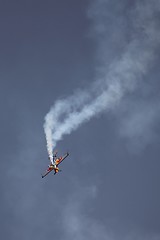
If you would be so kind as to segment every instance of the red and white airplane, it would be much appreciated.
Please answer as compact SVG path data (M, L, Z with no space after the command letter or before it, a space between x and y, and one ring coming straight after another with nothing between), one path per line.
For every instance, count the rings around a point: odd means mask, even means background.
M53 156L54 157L49 157L50 163L50 165L49 165L47 170L46 171L42 176L43 179L46 175L48 175L53 169L54 171L54 175L60 171L62 171L58 168L59 164L69 155L68 151L64 156L61 157L57 157L57 151L56 151Z

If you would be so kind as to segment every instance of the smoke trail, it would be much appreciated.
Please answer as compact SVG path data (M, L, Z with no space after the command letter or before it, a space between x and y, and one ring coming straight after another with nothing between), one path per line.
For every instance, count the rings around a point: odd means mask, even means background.
M114 60L110 66L105 69L105 59L103 59L104 63L103 73L100 74L104 77L95 82L88 91L81 91L65 99L58 100L50 110L45 118L44 129L47 142L47 147L49 155L52 155L52 150L56 145L57 141L61 140L65 134L69 134L74 130L75 130L83 123L88 121L93 117L100 113L114 108L126 93L132 91L136 88L137 82L141 80L146 73L149 66L155 56L155 51L159 44L160 39L160 35L158 31L158 20L155 15L160 12L160 2L153 0L151 4L147 0L142 3L135 6L134 11L131 12L131 25L133 33L131 35L130 42L125 47L124 52L120 55L118 60ZM107 47L102 43L101 38L105 39L106 35L106 28L104 18L104 13L103 9L106 9L108 1L102 0L101 1L95 0L90 13L94 21L95 26L95 30L98 36L99 46L103 45L104 53Z

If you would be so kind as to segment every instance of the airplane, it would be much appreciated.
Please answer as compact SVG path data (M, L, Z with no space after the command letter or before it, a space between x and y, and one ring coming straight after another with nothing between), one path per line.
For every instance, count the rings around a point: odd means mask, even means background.
M54 171L54 175L57 173L61 171L58 167L58 165L69 155L68 151L64 156L58 158L57 155L57 151L56 151L53 156L54 157L49 157L50 163L50 165L49 165L47 170L46 171L42 176L42 178L43 178L49 174L53 169Z

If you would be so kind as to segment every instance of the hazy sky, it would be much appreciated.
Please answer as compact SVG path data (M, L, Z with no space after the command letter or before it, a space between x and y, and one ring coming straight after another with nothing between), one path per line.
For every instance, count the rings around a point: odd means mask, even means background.
M160 98L159 68L160 62L160 0L94 0L82 1L70 0L66 1L36 0L19 1L1 0L0 5L0 84L1 128L0 132L1 144L1 193L0 204L1 208L0 221L1 239L28 240L56 239L63 240L160 240L160 193L159 188L160 176L159 172L160 166L160 136L160 108L159 104ZM57 148L60 155L69 150L70 155L60 167L63 171L55 176L51 173L43 180L40 175L47 169L48 159L44 129L44 119L51 106L56 106L60 102L67 104L62 111L64 122L54 118L56 128L53 133L57 143ZM63 135L61 141L57 140L60 133Z

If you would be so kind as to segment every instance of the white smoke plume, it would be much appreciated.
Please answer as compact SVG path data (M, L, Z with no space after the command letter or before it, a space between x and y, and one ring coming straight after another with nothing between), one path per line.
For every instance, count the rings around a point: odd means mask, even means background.
M115 108L125 94L135 89L138 81L141 81L145 76L149 67L156 56L156 50L160 43L160 34L158 28L158 15L160 11L160 1L155 0L151 1L144 0L139 3L139 1L135 1L135 5L130 13L130 33L131 31L130 38L126 43L122 53L111 63L109 67L106 67L105 54L103 56L102 70L100 79L96 80L88 91L80 91L65 99L57 100L45 117L44 129L46 137L48 153L51 157L52 153L52 149L56 146L57 142L62 139L65 134L69 134L74 130L75 130L83 123L88 121L93 117L102 112ZM105 45L104 41L107 37L107 27L105 19L105 12L107 9L108 0L96 0L92 2L92 7L89 12L89 14L94 23L94 29L97 36L98 48L103 48L103 52L107 52L107 44Z

